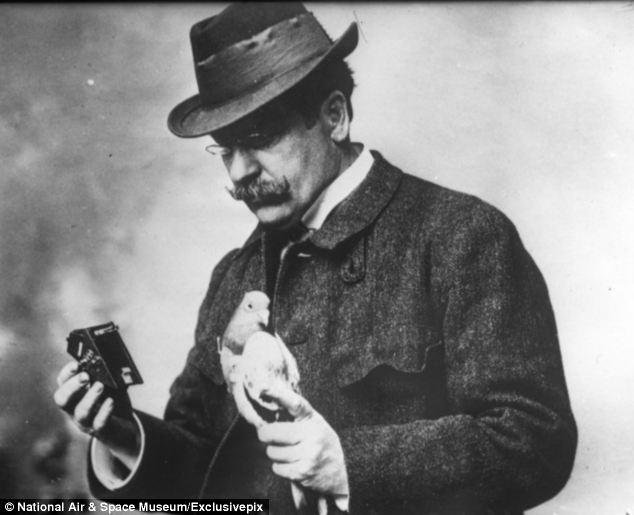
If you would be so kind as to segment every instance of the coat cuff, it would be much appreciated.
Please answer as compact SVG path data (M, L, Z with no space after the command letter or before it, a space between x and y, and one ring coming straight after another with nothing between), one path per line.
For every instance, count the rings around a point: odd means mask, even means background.
M127 468L111 451L110 448L97 439L93 437L90 444L90 452L89 467L91 467L95 477L104 488L113 491L123 487L130 483L139 468L145 448L145 432L141 423L136 413L132 413L140 433L140 449L132 469Z
M167 422L140 411L135 411L145 436L143 451L132 471L119 473L118 480L102 482L97 475L92 458L92 448L88 454L88 481L90 490L97 499L112 500L120 499L191 498L197 497L213 448L210 442L199 439L176 424Z

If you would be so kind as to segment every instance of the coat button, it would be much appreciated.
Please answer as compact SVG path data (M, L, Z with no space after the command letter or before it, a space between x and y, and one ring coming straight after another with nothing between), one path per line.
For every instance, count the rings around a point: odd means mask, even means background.
M343 281L348 284L353 284L363 279L365 275L365 241L355 247L349 255L346 256L340 268L340 274Z

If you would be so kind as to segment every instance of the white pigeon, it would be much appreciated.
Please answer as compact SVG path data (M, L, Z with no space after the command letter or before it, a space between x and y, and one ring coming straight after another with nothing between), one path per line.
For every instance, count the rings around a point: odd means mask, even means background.
M266 391L275 391L287 387L299 394L299 372L295 358L278 335L274 336L264 331L259 331L249 337L243 351L240 367L242 379L243 388L235 388L233 393L238 409L248 421L257 425L267 422L276 421L288 416L278 403L266 395Z
M233 388L239 376L238 369L242 354L248 338L256 332L264 331L268 324L270 300L266 294L260 291L250 291L245 294L232 316L222 337L218 339L218 349L223 376L230 392L233 393Z
M299 393L299 373L296 360L278 335L273 336L265 330L268 324L270 300L266 294L260 291L251 291L246 293L231 318L223 335L218 342L218 349L223 375L229 390L235 400L239 411L248 421L256 426L279 419L284 413L278 404L262 393L271 388L287 387Z
M272 421L280 420L284 415L284 411L276 401L266 396L266 390L274 391L286 387L300 394L299 385L300 376L296 360L278 334L274 336L264 330L268 324L270 299L260 290L246 293L231 319L222 338L218 343L221 364L224 377L239 412L247 421L257 427ZM306 495L302 485L291 481L292 495L297 506L306 505ZM325 496L319 496L317 501L318 515L326 515L328 510Z

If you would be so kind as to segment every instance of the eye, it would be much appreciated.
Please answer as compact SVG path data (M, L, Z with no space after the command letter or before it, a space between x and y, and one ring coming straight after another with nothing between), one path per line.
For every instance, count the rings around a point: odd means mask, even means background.
M270 133L264 132L254 132L256 133L249 134L242 142L245 147L250 148L256 150L263 150L268 148L274 145L281 138L281 134Z
M248 310L252 310L253 308L253 304L251 303L247 303L247 306L246 306Z

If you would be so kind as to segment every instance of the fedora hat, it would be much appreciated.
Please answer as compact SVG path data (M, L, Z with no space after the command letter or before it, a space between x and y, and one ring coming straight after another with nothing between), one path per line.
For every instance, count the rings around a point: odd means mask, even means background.
M202 136L237 121L280 95L298 83L326 59L343 58L354 50L358 41L357 23L352 23L340 38L333 42L313 15L300 3L237 3L231 5L215 16L203 20L192 26L190 36L199 93L178 104L168 115L168 127L177 136L186 138Z

